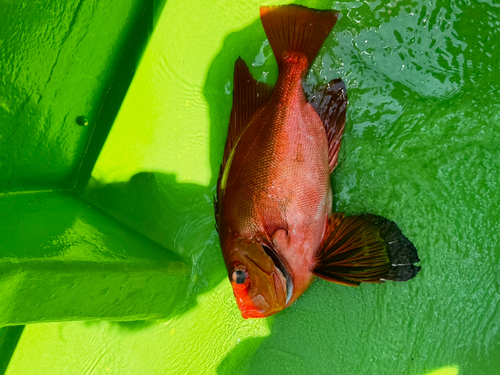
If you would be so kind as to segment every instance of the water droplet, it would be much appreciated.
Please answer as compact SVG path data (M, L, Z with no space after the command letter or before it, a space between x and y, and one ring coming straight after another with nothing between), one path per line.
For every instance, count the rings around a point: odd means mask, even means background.
M77 124L81 126L88 126L89 123L87 118L85 116L81 115L82 116L78 116L76 119Z

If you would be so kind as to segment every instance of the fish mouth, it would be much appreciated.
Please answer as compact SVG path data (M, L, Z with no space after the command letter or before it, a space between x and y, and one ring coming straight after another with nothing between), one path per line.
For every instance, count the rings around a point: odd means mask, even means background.
M242 316L244 319L255 318L264 318L270 315L267 315L257 310L256 308L252 307L244 307L239 309Z
M286 291L287 293L285 305L289 302L293 293L293 281L291 276L283 262L275 250L263 244L260 244L266 253L272 260L274 264L276 269L282 274L286 281Z

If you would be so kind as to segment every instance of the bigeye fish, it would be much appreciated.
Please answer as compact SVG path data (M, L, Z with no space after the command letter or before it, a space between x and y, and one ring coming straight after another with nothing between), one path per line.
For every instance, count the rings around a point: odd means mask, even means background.
M416 249L393 222L379 216L367 214L347 217L342 213L333 213L330 175L336 166L346 118L347 96L346 87L340 78L318 87L306 96L302 82L319 50L338 18L338 12L316 10L296 5L260 7L260 18L278 64L279 75L274 88L253 78L243 60L239 59L235 62L233 101L224 153L217 188L215 203L215 214L222 252L235 297L243 318L256 318L270 316L291 305L310 285L316 277L344 285L357 286L362 282L379 283L387 280L406 281L415 276L421 268L413 264L419 261Z

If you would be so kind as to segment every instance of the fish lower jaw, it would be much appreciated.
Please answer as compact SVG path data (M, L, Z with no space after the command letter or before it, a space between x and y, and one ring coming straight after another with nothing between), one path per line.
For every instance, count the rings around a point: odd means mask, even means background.
M241 314L244 319L255 318L263 318L271 316L277 313L283 309L284 307L276 309L260 310L256 307L254 306L240 305L238 304L239 309Z
M263 318L268 317L275 314L277 312L265 313L260 312L256 309L241 309L240 307L240 312L242 316L244 319L257 318Z

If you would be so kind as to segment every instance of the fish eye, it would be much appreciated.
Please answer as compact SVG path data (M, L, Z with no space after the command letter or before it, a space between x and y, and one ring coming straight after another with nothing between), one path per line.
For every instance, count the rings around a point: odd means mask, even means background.
M233 272L232 276L232 280L238 284L242 284L245 282L246 278L246 274L244 271L240 270L237 270Z

